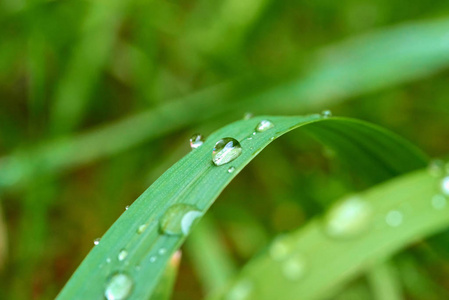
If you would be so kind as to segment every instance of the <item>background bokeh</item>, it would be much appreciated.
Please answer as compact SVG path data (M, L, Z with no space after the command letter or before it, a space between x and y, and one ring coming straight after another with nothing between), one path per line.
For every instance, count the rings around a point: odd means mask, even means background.
M0 299L53 299L92 247L94 239L101 236L130 203L168 168L189 151L188 138L197 131L206 136L219 127L242 117L247 111L256 114L304 114L329 109L336 115L360 118L388 128L407 138L432 156L443 156L449 154L449 50L441 55L435 50L449 43L449 2L440 0L420 1L391 0L369 1L320 1L225 0L221 1L79 0L0 0L0 196L1 200L0 245ZM367 187L326 149L299 131L278 140L248 166L226 190L211 209L209 221L214 235L239 266L264 247L275 235L299 227L319 213L338 196ZM437 250L417 244L397 257L396 264L402 280L407 299L449 299L449 250L447 246ZM185 248L173 299L199 299L207 289L198 269L193 247ZM356 299L369 299L369 295L355 290ZM448 238L443 234L436 237L443 244Z

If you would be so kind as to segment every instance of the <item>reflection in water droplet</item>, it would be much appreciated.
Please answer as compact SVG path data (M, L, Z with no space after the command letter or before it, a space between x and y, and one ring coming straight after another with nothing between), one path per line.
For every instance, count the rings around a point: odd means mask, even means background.
M123 249L119 252L118 256L118 260L120 261L122 261L127 258L128 253L125 249Z
M147 224L143 224L139 226L137 230L138 235L139 234L143 233L146 229L148 225Z
M231 166L233 167L231 167L228 169L228 173L233 173L235 171L235 167Z
M448 196L449 196L449 176L446 176L446 177L442 179L441 184L441 189L442 193Z
M94 241L94 245L98 245L100 242L101 238L96 238Z
M355 196L335 204L331 208L325 216L324 219L325 232L330 236L334 238L349 238L357 236L366 231L371 223L372 211L371 207L369 203L356 196Z
M117 272L110 277L106 284L104 295L105 295L106 299L111 300L122 300L127 298L131 293L133 285L133 281L130 276L125 273Z
M248 120L252 118L253 118L253 114L249 112L248 112L244 114L244 120Z
M194 134L190 139L190 147L193 149L195 149L199 147L204 143L204 139L202 135L200 134Z
M212 154L212 160L215 165L220 166L230 162L234 160L239 157L242 151L241 145L238 141L233 138L223 138L216 143Z
M264 132L274 127L274 125L271 121L267 120L263 120L256 126L255 131L258 132Z
M433 159L435 160L431 160L428 166L428 171L431 176L435 177L439 177L443 175L444 173L444 163L442 160L438 159Z
M392 227L397 227L401 225L403 221L403 214L399 211L395 210L391 210L393 211L388 212L386 216L385 220L387 224L388 225Z
M269 249L269 253L271 258L276 261L281 261L285 259L289 254L291 252L291 248L288 244L286 239L281 237L275 240L271 245Z
M202 216L202 212L198 210L195 206L187 204L176 204L172 206L165 212L160 221L160 229L162 233L169 235L187 235L189 232L191 227L198 218Z
M442 209L446 208L447 204L447 200L444 195L437 194L432 197L432 207L438 210L442 210Z
M249 298L251 294L253 287L253 286L252 282L247 279L244 279L239 281L230 289L225 298L227 300L244 300Z
M304 276L306 270L306 266L305 261L302 256L298 255L300 254L296 254L291 257L288 258L282 265L282 272L285 277L290 280L294 281L298 280Z
M324 118L327 118L332 117L332 113L331 110L325 110L321 112L321 116Z

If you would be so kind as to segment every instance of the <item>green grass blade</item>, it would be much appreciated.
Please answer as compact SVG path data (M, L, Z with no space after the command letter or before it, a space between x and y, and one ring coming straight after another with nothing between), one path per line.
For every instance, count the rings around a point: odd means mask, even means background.
M149 300L166 300L170 299L172 294L173 288L178 271L182 254L180 250L174 253L166 267L164 272L153 294Z
M90 298L100 298L104 292L104 286L97 283L105 282L112 273L119 271L126 272L132 279L134 286L130 299L144 299L149 297L154 290L170 255L179 248L186 236L161 234L159 221L167 210L175 204L193 205L202 212L206 212L229 182L261 151L274 139L298 127L310 127L325 123L332 123L335 128L344 125L346 132L364 125L369 133L364 140L369 140L373 148L380 147L387 153L399 150L410 159L408 163L396 168L402 171L410 170L426 163L424 158L409 143L371 125L340 118L324 118L318 115L291 117L259 117L248 120L240 120L218 130L209 137L202 146L188 154L165 173L131 205L104 235L101 241L89 254L61 292L57 299ZM241 155L232 162L219 167L212 164L211 153L216 141L225 137L232 137L240 141L243 150ZM267 119L275 124L275 127L255 135L252 134L260 121ZM121 250L126 250L128 254L126 260L119 260L118 256ZM362 142L356 138L352 140L341 140L342 144L346 142L356 144ZM371 152L359 159L373 160ZM146 225L146 230L139 234L138 227ZM379 169L388 164L379 164L371 167ZM229 167L235 167L234 172L228 172ZM391 140L389 144L383 143L382 140ZM364 153L364 147L360 147L360 152Z
M445 209L437 208L432 205L432 198L440 192L440 179L430 176L427 171L418 171L379 185L357 196L370 206L371 212L366 232L354 238L341 239L331 238L325 232L323 220L319 218L312 221L305 227L291 233L285 241L291 251L290 256L299 255L303 260L303 277L297 280L290 280L286 276L286 264L274 261L268 253L262 254L247 264L239 276L239 280L245 280L251 282L254 289L249 299L271 299L275 298L290 299L297 299L297 295L301 295L305 299L322 299L330 296L344 284L362 272L381 262L411 243L447 227L449 223L449 217ZM401 216L395 225L389 225L386 221L390 213Z
M254 86L254 82L241 81L227 83L201 91L184 98L175 100L156 108L135 115L96 130L65 139L50 141L41 147L30 149L23 153L15 153L5 158L6 163L0 165L0 188L5 188L15 184L23 183L37 174L54 173L88 163L98 159L119 153L144 142L162 136L191 124L218 117L226 113L233 117L245 110L253 110L270 112L299 113L320 109L352 96L416 79L428 74L432 74L449 65L449 42L445 38L449 32L449 19L407 24L336 45L325 51L325 57L335 55L337 63L324 59L319 55L311 60L320 62L311 67L309 74L291 81L266 88L258 87L255 94L243 95L238 86ZM72 89L71 76L67 75L67 89ZM82 90L66 95L77 95L84 91ZM84 95L76 96L76 102ZM403 34L413 32L404 38ZM86 80L81 77L75 80ZM380 63L386 61L390 63Z
M373 295L374 300L384 300L382 299L398 300L403 299L401 288L401 284L399 280L396 268L393 266L391 262L386 262L377 265L372 268L367 274L368 280L370 284Z

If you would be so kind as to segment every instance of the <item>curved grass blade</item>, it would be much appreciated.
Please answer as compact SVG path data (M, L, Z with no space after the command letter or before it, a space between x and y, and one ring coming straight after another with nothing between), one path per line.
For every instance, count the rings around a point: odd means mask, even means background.
M167 230L170 234L162 234L160 220L164 219L164 228L171 228L165 221L170 219L169 225L182 225L181 220L185 211L180 214L172 214L167 218L167 210L176 205L188 205L204 214L228 183L261 151L272 141L283 134L299 127L309 128L327 123L337 127L343 126L346 134L352 129L357 133L357 127L364 126L368 134L363 136L356 134L350 139L343 139L339 142L334 142L333 146L345 148L349 145L352 152L347 155L353 155L357 145L383 150L387 153L399 152L410 158L406 164L397 164L395 169L389 167L387 171L380 171L389 164L371 164L370 168L377 170L379 174L390 174L398 171L405 172L426 164L425 158L409 143L372 125L343 118L324 118L318 115L292 117L259 117L248 120L241 120L224 127L212 134L202 145L187 155L166 172L130 206L106 233L97 246L92 250L60 293L57 299L71 299L75 298L94 299L102 297L107 279L116 272L124 272L132 279L133 285L131 299L146 299L151 295L155 288L169 257L183 242L189 226L181 228L185 234L175 235ZM216 141L225 137L232 137L240 141L243 150L240 156L228 164L218 167L211 162L211 153ZM260 122L266 119L273 123L274 127L262 132L252 134ZM364 155L365 148L361 147L357 160L373 160L374 150ZM126 259L120 260L117 255L124 249L128 254ZM354 161L354 165L360 162Z
M244 280L250 282L254 288L246 299L297 299L298 294L305 299L325 299L333 294L339 288L357 275L381 262L411 243L447 227L449 222L447 199L435 204L433 197L441 192L440 179L430 176L427 171L417 171L379 185L356 196L363 201L371 211L367 217L364 224L366 231L356 237L348 238L339 238L331 237L326 231L325 219L317 218L304 227L286 236L284 244L290 251L287 257L301 257L303 268L300 275L292 279L288 264L291 260L274 261L272 256L267 253L262 254L251 261L246 265L240 274L237 282Z
M402 83L435 73L449 65L449 41L445 38L449 32L449 18L444 19L406 24L338 44L321 52L326 53L311 59L316 62L310 69L307 75L286 83L261 85L258 78L255 83L251 80L241 79L215 86L176 100L171 101L157 108L140 113L92 131L69 138L51 141L40 147L9 155L0 165L0 188L7 188L30 180L34 176L60 172L66 169L73 168L120 152L189 125L226 114L235 117L243 111L256 109L261 112L303 113L318 110L352 96ZM243 95L250 86L256 89Z

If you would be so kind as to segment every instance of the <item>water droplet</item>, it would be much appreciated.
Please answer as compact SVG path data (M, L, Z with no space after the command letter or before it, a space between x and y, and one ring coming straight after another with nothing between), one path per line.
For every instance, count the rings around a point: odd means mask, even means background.
M125 205L125 210L128 210L129 209L129 205L127 205L126 207Z
M447 205L447 200L444 195L437 194L432 197L432 202L431 200L432 206L432 207L438 210L440 210L444 209Z
M258 132L264 132L274 127L274 125L271 121L267 120L263 120L256 126L255 131Z
M272 244L269 249L269 254L272 259L276 261L281 261L285 259L289 254L291 252L291 248L288 244L286 239L284 238L277 238Z
M190 229L193 224L198 218L202 216L202 212L199 211L195 206L187 204L176 204L172 206L165 212L160 221L160 229L164 234L171 235L186 235L189 233Z
M126 249L122 249L119 253L118 255L118 259L119 261L123 261L127 257L128 253Z
M371 222L372 210L370 206L367 202L356 196L354 196L333 205L324 218L325 226L325 232L330 236L334 238L349 238L360 235L362 233L367 230Z
M108 257L106 260L106 264L107 262L108 264L111 262L111 258Z
M303 277L305 273L306 269L306 265L305 261L301 255L297 254L293 256L288 258L282 265L282 272L283 274L287 279L295 281Z
M321 116L324 118L327 118L332 117L332 113L331 110L325 110L321 112Z
M270 138L270 141L272 141L276 138L274 136Z
M248 120L252 118L253 118L254 115L252 113L248 112L247 111L244 115L244 120Z
M140 271L141 267L140 265L136 265L135 269L136 271Z
M442 193L448 196L449 196L449 176L447 176L443 178L441 182L441 189Z
M254 139L253 138L252 136L249 136L245 139L250 140Z
M249 298L251 294L253 287L253 286L252 282L247 279L243 279L243 280L238 281L231 289L228 293L225 298L227 300L244 300Z
M403 221L403 214L399 211L395 210L391 210L393 211L388 212L386 216L385 220L387 224L388 225L392 227L397 227L401 225Z
M165 254L167 250L165 248L161 248L160 250L159 248L158 254L160 255L164 255Z
M94 241L94 245L98 245L100 242L101 238L96 238Z
M137 230L138 235L139 234L143 233L146 229L148 225L147 224L143 224L139 226Z
M149 260L150 260L150 263L154 263L157 259L157 257L155 256L151 256Z
M133 286L133 281L130 276L125 273L117 272L111 276L107 282L104 294L107 300L122 300L127 298L131 293Z
M202 135L200 134L194 134L190 139L190 145L192 149L195 149L199 147L204 143L204 139Z
M231 167L228 169L228 173L233 173L235 171L235 167L231 166L233 167Z
M232 161L239 157L242 151L242 149L239 142L233 138L224 138L218 141L215 145L212 155L213 163L218 166L223 165Z
M435 177L439 177L443 175L444 173L444 163L442 160L438 159L433 159L435 160L431 160L428 166L428 171L431 176Z

